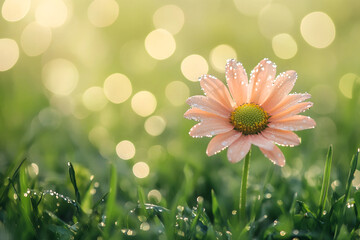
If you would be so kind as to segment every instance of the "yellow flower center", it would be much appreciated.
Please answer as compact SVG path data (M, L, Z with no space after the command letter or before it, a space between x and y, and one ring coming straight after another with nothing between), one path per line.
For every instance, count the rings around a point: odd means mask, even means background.
M245 103L234 110L231 114L230 121L234 125L235 129L241 132L245 135L257 134L264 130L267 126L269 117L270 117L268 113L260 106L256 104L252 103Z

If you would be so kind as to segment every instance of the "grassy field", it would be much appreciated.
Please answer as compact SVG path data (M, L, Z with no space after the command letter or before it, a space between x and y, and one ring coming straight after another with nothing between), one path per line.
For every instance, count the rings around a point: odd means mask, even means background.
M21 0L1 1L0 39L0 239L294 239L360 239L360 175L358 161L360 142L360 44L360 2L353 0L338 1L232 0L135 1L107 0L81 1L59 0ZM213 75L225 82L224 68L227 59L235 58L243 64L248 74L265 56L277 64L277 74L292 69L298 73L298 79L292 92L309 92L314 106L305 113L318 123L314 129L296 132L301 138L301 145L294 147L280 147L287 159L285 167L274 165L255 147L251 148L250 171L247 186L246 220L240 219L239 210L240 190L244 161L234 164L229 162L225 151L209 158L205 152L211 138L191 138L188 131L196 123L182 117L189 107L186 103L187 97L203 94L197 78L206 73Z

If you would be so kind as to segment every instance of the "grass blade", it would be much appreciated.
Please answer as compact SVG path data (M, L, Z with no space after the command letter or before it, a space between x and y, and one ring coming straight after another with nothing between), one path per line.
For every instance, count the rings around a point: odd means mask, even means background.
M68 162L69 174L71 182L74 188L75 192L76 199L79 204L81 204L80 193L79 193L77 185L75 176L75 172L73 166L71 162Z
M319 202L318 218L320 218L325 208L326 201L329 187L330 183L330 177L332 160L333 152L333 148L331 144L330 146L327 155L325 167L324 171L324 175L323 180Z
M217 226L221 224L222 223L222 219L221 212L219 206L214 190L212 188L211 192L212 198L212 211L214 218L214 225Z

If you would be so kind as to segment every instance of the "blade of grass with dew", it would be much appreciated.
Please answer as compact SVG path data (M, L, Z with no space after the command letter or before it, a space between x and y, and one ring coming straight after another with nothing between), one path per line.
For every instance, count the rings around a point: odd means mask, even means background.
M107 199L105 215L106 217L106 223L104 231L104 235L105 239L109 239L111 230L112 229L114 225L115 213L116 205L117 183L117 173L114 164L110 164L110 188L109 193Z
M144 215L142 216L148 217L148 215L145 205L146 201L144 191L141 186L138 185L137 192L138 192L139 206L141 215Z
M354 178L354 174L357 166L358 158L359 153L360 149L358 149L356 154L353 157L350 163L350 169L346 185L346 188L343 201L342 203L341 212L339 215L341 217L339 217L335 235L335 238L333 239L337 239L340 233L343 223L343 217L345 213L346 204L348 200L350 193L351 188L352 186L352 182Z
M35 236L35 229L32 223L32 216L31 201L29 197L27 197L28 181L26 174L24 165L23 165L18 169L19 175L19 181L20 185L19 194L20 205L21 205L22 218L25 222L25 226L21 226L26 228L26 232L25 230L24 232L30 233Z
M74 189L77 202L80 204L81 204L81 202L80 193L79 193L76 181L75 172L73 166L71 162L68 162L68 167L70 179Z
M325 166L324 173L323 181L321 191L319 202L318 216L319 220L325 208L325 206L327 198L328 191L330 183L331 165L332 164L333 148L331 144L330 146L327 155Z

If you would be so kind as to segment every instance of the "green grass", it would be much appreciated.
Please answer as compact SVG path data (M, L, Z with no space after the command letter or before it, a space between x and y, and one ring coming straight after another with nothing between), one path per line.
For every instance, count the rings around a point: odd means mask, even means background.
M87 9L92 1L64 1L68 9L66 22L60 27L47 29L32 42L26 42L25 28L36 20L37 6L43 1L32 1L27 15L18 21L7 21L3 15L3 5L12 1L1 1L0 39L9 38L15 41L19 49L19 58L13 67L0 73L0 239L237 239L360 239L360 203L358 151L360 140L360 71L359 16L360 2L355 0L251 1L260 4L258 13L239 11L235 4L250 2L237 0L129 1L114 0L119 4L119 15L112 25L101 28L94 26L88 18ZM293 92L310 92L314 106L305 113L316 121L317 125L314 129L296 132L302 140L300 145L295 147L280 147L286 158L286 165L282 168L271 163L256 147L252 147L247 184L242 173L245 161L233 164L228 161L225 151L209 158L205 153L209 138L193 139L187 134L195 122L184 119L183 115L187 108L186 97L203 94L198 82L189 81L181 69L182 61L192 54L200 55L207 62L208 72L225 82L225 74L214 65L213 50L222 43L232 48L248 73L265 56L277 64L277 74L292 69L299 73ZM153 18L158 9L169 4L178 6L184 16L184 24L179 32L173 35L176 42L175 52L167 59L157 60L149 55L145 48L145 37L156 28ZM92 111L83 99L84 93L92 87L103 87L105 79L114 73L125 74L131 82L132 90L129 98L118 104L105 99L106 107ZM335 39L327 48L312 47L301 34L301 22L307 14L318 11L328 14L335 27ZM75 88L66 95L59 95L49 90L45 70L48 63L60 58L76 69L54 66L53 76L73 77L71 72L78 76ZM157 104L153 113L145 118L136 114L132 106L132 97L140 91L149 91L155 96ZM290 59L280 58L273 49L273 37L283 33L290 35L296 43L297 53ZM161 117L166 124L163 132L155 137L146 131L145 124L151 116ZM119 157L115 145L124 140L131 141L135 147L135 155L127 161ZM29 56L24 44L36 50L51 31L51 39L47 50L38 56ZM136 177L132 168L138 161L149 165L149 174L143 178ZM181 86L170 92L168 87L174 82ZM165 20L163 27L181 22ZM247 186L246 199L241 189L242 184ZM0 50L0 68L5 57ZM63 81L56 79L60 91ZM224 51L225 58L234 57ZM176 105L170 97L178 97Z
M267 183L265 188L269 189L273 188L274 197L269 197L268 193L248 197L256 200L248 202L246 209L247 214L252 217L243 225L243 218L238 215L239 209L235 208L232 213L226 212L227 207L217 200L216 192L212 189L208 198L198 197L195 204L189 205L180 198L174 198L174 202L169 204L170 208L152 203L145 196L143 188L139 186L137 196L133 199L125 199L122 193L118 191L118 182L115 165L111 165L109 178L110 184L104 197L100 198L91 195L91 202L96 202L90 208L81 206L88 200L86 192L95 189L91 181L80 183L90 186L82 192L78 189L76 172L72 164L68 163L69 177L73 190L68 196L50 189L38 190L39 180L30 181L26 170L29 165L29 160L24 160L7 176L2 177L0 214L2 227L1 236L9 235L17 239L57 238L62 239L93 239L99 237L106 239L242 239L291 239L295 238L304 239L356 239L360 237L358 229L360 224L359 212L360 207L359 192L352 190L352 182L357 164L359 152L355 153L350 163L345 192L331 191L333 197L329 200L326 196L329 189L332 155L333 148L330 147L327 157L321 194L319 199L320 205L316 207L310 207L312 201L299 197L301 191L294 196L285 194L280 197L276 189L286 187L291 188L291 180L284 182L278 177ZM312 192L318 191L317 187L308 187L307 191ZM124 200L129 201L124 205L119 203ZM234 199L239 195L233 194ZM126 205L132 206L130 210Z

